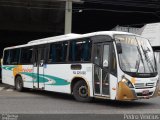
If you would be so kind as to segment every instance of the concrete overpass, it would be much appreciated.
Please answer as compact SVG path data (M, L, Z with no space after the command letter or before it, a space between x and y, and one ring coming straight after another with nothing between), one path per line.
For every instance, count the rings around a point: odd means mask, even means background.
M118 25L127 26L129 25L139 27L143 26L145 23L160 22L160 5L159 0L118 0L114 1L110 0L67 0L24 0L1 0L0 3L0 45L1 43L0 52L0 57L2 54L2 49L7 46L11 46L19 44L23 44L31 40L45 37L57 35L64 34L65 31L71 31L75 33L83 33L104 30L109 30ZM71 4L73 1L73 6ZM66 27L64 26L66 22ZM67 30L64 29L67 28Z

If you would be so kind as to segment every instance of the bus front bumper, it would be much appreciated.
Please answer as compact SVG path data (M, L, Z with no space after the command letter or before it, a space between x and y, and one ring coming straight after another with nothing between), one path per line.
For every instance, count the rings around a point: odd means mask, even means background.
M157 85L156 87L150 88L140 89L130 88L125 84L123 82L119 82L118 87L116 98L116 100L123 101L130 101L140 99L147 99L152 98L158 96L159 86Z

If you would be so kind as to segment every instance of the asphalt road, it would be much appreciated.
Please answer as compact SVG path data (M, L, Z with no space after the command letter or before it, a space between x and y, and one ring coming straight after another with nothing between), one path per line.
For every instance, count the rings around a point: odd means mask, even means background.
M150 99L134 101L130 102L120 102L108 100L101 100L97 99L90 103L84 103L75 101L75 99L70 95L63 94L51 92L39 91L31 90L27 90L24 92L18 92L9 86L4 85L0 84L0 113L5 113L34 114L140 114L151 113L160 114L160 97Z

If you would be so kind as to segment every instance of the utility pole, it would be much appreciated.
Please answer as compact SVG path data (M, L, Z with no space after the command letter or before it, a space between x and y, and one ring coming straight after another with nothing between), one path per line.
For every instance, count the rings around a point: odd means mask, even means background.
M64 33L67 34L72 32L72 0L66 0L65 14L65 29Z

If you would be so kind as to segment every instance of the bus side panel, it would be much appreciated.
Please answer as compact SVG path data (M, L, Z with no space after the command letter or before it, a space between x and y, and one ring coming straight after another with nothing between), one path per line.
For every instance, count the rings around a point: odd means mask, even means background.
M22 72L20 73L22 77L23 81L23 86L26 88L33 88L33 80L35 80L35 75L37 75L33 73L33 65L22 65Z
M71 92L71 83L74 78L77 77L83 78L87 83L89 85L90 91L90 96L93 96L92 78L92 64L81 64L82 68L79 70L75 70L71 69L71 64L47 64L45 68L44 69L44 76L47 80L48 78L48 82L45 82L45 90L50 91L52 91L66 93L70 94Z
M33 73L33 65L13 65L15 66L11 65L6 65L2 67L2 82L7 84L15 86L13 85L15 85L15 81L16 75L20 75L22 78L24 87L29 88L33 88L33 78L34 80Z
M13 70L15 67L16 66L10 65L3 65L2 68L2 83L3 83L14 86L14 77Z
M116 99L117 85L118 80L117 77L116 77L111 74L110 75L110 84L109 82L110 86L110 99L115 100Z

